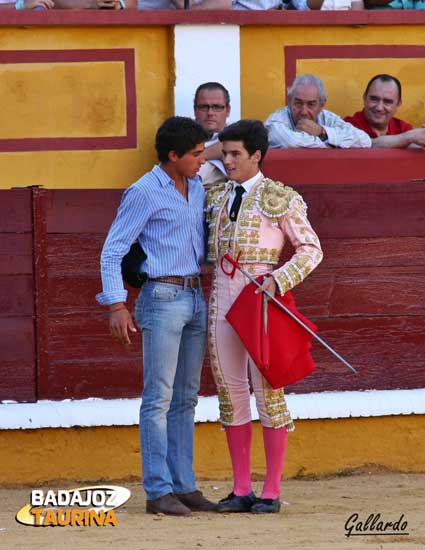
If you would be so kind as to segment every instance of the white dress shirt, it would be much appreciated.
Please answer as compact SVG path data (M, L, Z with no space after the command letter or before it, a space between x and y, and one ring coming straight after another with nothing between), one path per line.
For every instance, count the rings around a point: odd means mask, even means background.
M297 131L289 109L288 107L284 107L271 114L265 122L265 126L268 130L269 134L269 145L273 148L325 148L329 147L344 148L371 148L371 139L365 132L344 121L341 117L327 110L323 110L318 114L317 123L325 129L328 137L327 141L323 141L317 136L313 136L305 132Z
M241 186L245 189L245 193L242 197L242 200L251 190L255 184L259 179L265 178L260 170L255 176L240 184L236 182L232 181L233 189L228 201L227 208L228 214L230 214L231 207L234 199L236 195L235 189L237 186Z

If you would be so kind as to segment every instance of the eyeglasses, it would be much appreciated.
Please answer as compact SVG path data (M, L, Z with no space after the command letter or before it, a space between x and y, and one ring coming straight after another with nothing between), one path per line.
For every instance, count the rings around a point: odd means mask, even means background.
M196 109L201 111L204 112L209 112L207 111L211 110L214 112L222 112L226 107L226 105L220 104L211 104L213 105L205 104L196 104Z

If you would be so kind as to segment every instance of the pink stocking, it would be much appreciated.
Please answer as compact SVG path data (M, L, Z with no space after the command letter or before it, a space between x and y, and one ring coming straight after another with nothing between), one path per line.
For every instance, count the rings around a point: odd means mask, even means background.
M280 493L280 486L281 478L285 457L287 438L287 431L285 426L277 429L267 427L263 427L263 436L266 459L266 477L262 493L260 498L267 499L275 499L279 497Z
M228 446L231 457L234 479L233 493L238 496L245 496L252 492L251 477L251 452L252 426L251 421L245 424L237 426L225 426Z

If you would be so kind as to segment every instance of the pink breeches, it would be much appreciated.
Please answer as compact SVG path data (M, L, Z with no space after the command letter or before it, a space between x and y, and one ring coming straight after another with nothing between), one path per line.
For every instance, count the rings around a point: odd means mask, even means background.
M213 276L209 312L209 341L210 359L213 375L216 383L220 409L220 420L224 426L238 426L251 421L250 392L248 374L249 370L256 401L256 405L261 423L265 427L272 427L277 428L287 425L289 432L293 428L291 419L286 406L283 389L273 390L252 361L236 333L225 318L225 314L249 280L237 270L233 278L227 276L219 266ZM261 265L249 266L255 276L265 273L270 270L270 266Z

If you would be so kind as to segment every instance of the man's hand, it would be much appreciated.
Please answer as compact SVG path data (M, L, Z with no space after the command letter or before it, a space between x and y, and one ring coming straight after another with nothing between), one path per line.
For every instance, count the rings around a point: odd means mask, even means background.
M232 0L190 0L189 4L191 10L216 9L232 9ZM172 0L172 4L174 5L176 9L184 9L184 0Z
M261 292L268 291L273 297L275 294L277 289L277 285L273 277L271 276L270 276L265 278L261 286L259 287L255 290L255 294L259 294Z
M305 118L301 118L298 122L296 126L296 130L305 132L313 136L319 136L322 132L322 128L320 125L313 121L309 119Z
M137 330L130 314L126 307L122 303L122 307L117 307L117 304L113 304L109 313L109 323L111 336L124 345L132 344L129 337L129 332L137 332Z
M117 10L121 9L121 6L118 0L96 0L97 9L106 9Z
M33 9L37 7L41 7L45 9L53 9L55 6L53 0L26 0L25 3L25 9Z
M425 127L421 126L420 128L415 128L406 132L405 135L409 141L409 145L415 145L422 148L425 148Z

